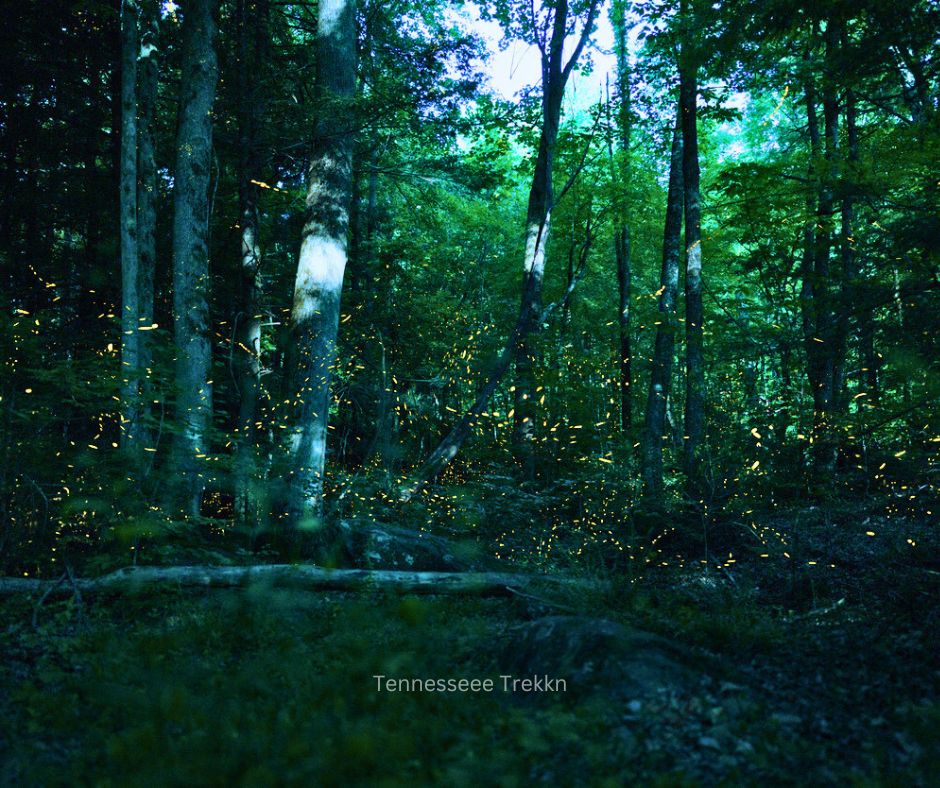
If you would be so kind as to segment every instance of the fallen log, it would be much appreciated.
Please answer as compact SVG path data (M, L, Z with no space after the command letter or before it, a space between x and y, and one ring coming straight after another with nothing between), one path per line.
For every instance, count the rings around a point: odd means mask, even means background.
M237 588L255 584L314 591L349 591L380 590L403 594L493 596L507 596L535 587L565 589L602 590L602 585L592 581L559 577L497 572L455 572L343 569L332 569L311 565L274 564L245 566L189 566L124 568L96 578L75 578L70 585L56 580L0 577L0 596L22 593L65 594L132 593L163 588Z

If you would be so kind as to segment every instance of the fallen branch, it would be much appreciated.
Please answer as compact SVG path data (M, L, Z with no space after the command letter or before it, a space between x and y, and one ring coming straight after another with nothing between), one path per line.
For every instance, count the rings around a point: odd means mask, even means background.
M403 594L494 596L509 596L533 586L593 590L602 588L597 583L578 579L495 572L445 572L347 569L329 569L317 566L279 564L250 566L206 566L138 567L122 569L94 579L74 579L70 588L63 585L63 579L49 580L26 578L0 578L0 596L22 593L43 593L43 599L62 590L72 593L80 592L87 595L99 593L133 593L163 588L234 588L257 584L313 591L345 591L380 590Z

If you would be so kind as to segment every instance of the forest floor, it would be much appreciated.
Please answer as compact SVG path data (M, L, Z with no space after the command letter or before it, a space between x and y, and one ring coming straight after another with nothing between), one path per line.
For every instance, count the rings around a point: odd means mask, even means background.
M488 599L293 592L264 588L163 593L140 597L47 602L37 611L35 599L11 598L0 611L0 785L530 785L711 785L715 784L940 785L940 583L935 550L907 554L900 548L935 541L929 528L872 522L833 534L834 524L802 529L801 555L819 556L808 568L746 556L719 572L666 567L634 585L620 583L612 593L564 599L562 610L527 598ZM663 657L638 651L623 663L623 673L600 671L560 692L503 693L500 679L526 625L561 611L568 622L604 620L659 636L677 646L684 678L632 682L627 674ZM398 678L493 678L495 692L379 692L375 674Z

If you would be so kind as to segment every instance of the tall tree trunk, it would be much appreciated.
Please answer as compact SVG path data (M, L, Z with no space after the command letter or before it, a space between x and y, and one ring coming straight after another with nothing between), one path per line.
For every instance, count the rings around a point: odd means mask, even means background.
M204 483L200 460L208 453L212 405L208 245L210 171L212 147L212 116L218 73L215 48L216 26L213 16L216 0L190 0L184 8L183 58L174 189L173 243L174 329L176 349L176 416L179 432L175 441L173 463L180 477L178 502L186 514L198 516Z
M816 183L815 206L813 195L807 196L807 216L803 238L801 305L804 344L807 358L807 375L813 398L812 458L814 469L827 475L835 468L836 447L831 420L835 402L838 362L840 354L830 260L834 217L833 182L836 175L836 158L838 145L838 107L829 67L833 53L831 37L835 32L830 30L826 32L827 74L823 92L823 134L820 136L816 95L812 77L807 75L805 87L807 119L811 158L809 172L810 180ZM822 172L819 166L821 157L826 161ZM808 61L808 52L803 59Z
M139 319L140 313L138 275L137 177L137 63L139 42L138 33L138 10L135 0L123 0L121 7L121 126L120 149L120 246L122 289L121 329L122 333L121 352L122 445L135 454L140 450L140 388Z
M842 187L841 221L842 287L838 324L837 349L837 364L835 385L836 403L839 414L845 414L848 409L848 394L845 378L846 362L850 340L859 336L859 332L853 328L852 314L857 306L859 276L854 228L855 216L854 181L858 157L858 142L854 91L848 89L845 98L845 114L849 171ZM860 358L860 366L864 366L864 359Z
M552 34L548 42L538 38L541 60L543 94L542 99L543 121L536 164L530 189L525 228L525 255L519 317L503 349L480 390L474 403L434 450L411 483L402 490L402 500L408 500L430 480L436 477L456 455L514 360L516 364L513 413L514 419L513 445L516 458L526 476L532 478L535 473L535 387L533 350L530 339L541 323L542 284L545 261L545 250L554 198L552 178L552 164L565 85L587 41L595 20L598 4L592 0L587 9L584 25L577 43L567 62L563 58L569 9L567 0L560 0L553 8Z
M370 460L374 452L379 459L382 468L388 476L393 474L399 457L398 446L398 415L389 378L386 354L386 348L382 334L378 330L377 335L380 352L380 389L377 402L376 429L370 450L366 454L366 461ZM446 390L442 396L442 402L446 404Z
M141 44L138 71L138 181L137 186L139 327L148 329L154 322L156 249L157 183L156 152L156 110L158 86L158 44L160 4L157 0L145 0L142 15ZM141 395L143 403L149 402L152 355L149 331L138 331L139 364L142 372ZM141 440L150 445L150 436L144 416L149 408L144 404L141 410Z
M109 155L111 168L111 183L119 182L121 169L121 140L122 112L122 71L123 49L122 24L116 24L113 28L115 51L121 52L122 56L114 59L109 75L110 93L112 99L110 108L111 112ZM123 0L110 0L109 5L113 11L115 19L122 20ZM119 202L115 206L120 213Z
M535 170L530 188L526 220L526 236L522 296L520 300L520 320L523 324L515 360L514 419L513 450L525 479L534 480L536 473L536 443L535 360L534 335L539 332L546 247L550 226L551 210L554 198L552 176L552 167L560 117L561 102L564 86L553 80L556 71L553 57L543 59L543 121ZM556 19L561 12L556 8Z
M575 260L577 251L576 232L576 223L573 217L572 221L571 234L567 257L566 274L566 290L572 288L575 277ZM565 300L562 310L561 331L566 339L570 332L571 326L571 298ZM561 367L561 357L563 354L560 346L557 361L557 365L560 370ZM564 340L558 344L564 345Z
M262 52L267 38L267 0L238 0L236 11L238 46L237 88L239 104L239 218L241 266L240 299L236 320L235 374L239 396L238 429L236 446L234 486L237 518L246 522L254 522L258 513L252 492L255 472L257 402L261 388L261 316L259 299L261 288L261 249L259 237L258 192L262 166L259 153L259 127L264 113L261 104L260 70L263 64Z
M838 308L831 266L831 255L835 213L833 186L838 177L839 109L833 79L832 59L835 54L835 31L831 22L825 33L826 63L823 87L823 154L827 167L820 180L816 220L817 229L814 252L814 297L816 321L816 333L811 342L818 346L818 375L814 391L813 457L816 470L829 474L834 471L838 445L834 430L833 418L838 394L840 355L837 312Z
M631 246L627 188L620 187L618 196L619 206L618 226L615 230L614 241L618 289L619 375L620 426L622 432L628 431L632 423L632 363L630 298L632 285ZM631 135L631 70L628 50L626 8L624 0L614 0L611 11L611 19L615 37L615 49L617 69L617 94L618 107L617 118L618 142L622 155L622 169L617 175L622 184L628 182L630 175L629 170Z
M525 479L534 480L536 473L536 437L535 422L537 414L535 398L535 352L534 339L540 328L539 321L542 305L542 285L545 261L545 250L550 224L550 206L552 198L551 169L551 153L547 151L543 132L543 141L536 164L536 172L530 192L526 223L525 267L523 274L522 296L520 300L520 316L523 326L519 339L515 362L513 451Z
M574 51L566 64L563 54L569 18L568 0L558 0L552 12L552 31L549 41L537 40L541 58L542 89L542 125L534 174L530 188L525 227L525 251L522 294L519 315L521 329L517 342L514 400L514 423L513 446L515 456L525 479L532 480L536 474L536 422L534 338L540 328L545 255L554 200L552 170L565 86L590 32L597 10L597 3L592 1L588 10L585 25Z
M680 97L683 144L683 178L686 256L686 395L684 419L685 439L684 465L690 494L697 499L702 494L704 477L703 460L705 429L704 396L705 392L703 320L700 179L697 133L697 66L689 38L686 40L680 58Z
M675 341L678 330L677 299L679 274L680 244L683 210L683 143L681 129L681 104L672 140L658 308L660 315L656 333L649 392L647 399L643 437L642 472L645 495L654 506L662 503L663 481L663 437L666 432L666 415L671 386Z
M807 360L807 376L813 396L815 409L816 393L821 375L820 360L821 354L817 342L817 303L815 297L817 288L815 268L816 224L817 203L819 192L818 187L815 192L808 192L806 198L806 215L803 228L803 245L801 263L801 290L800 299L803 339ZM807 75L804 87L809 145L808 183L812 183L816 179L817 166L820 153L820 137L817 112L815 89L812 76ZM805 63L808 59L808 53L804 58Z
M317 45L318 80L317 87L322 112L315 134L309 171L305 221L295 284L292 311L288 381L291 404L290 468L287 510L288 527L295 528L303 518L321 514L332 369L335 359L342 287L347 258L349 216L352 191L353 124L352 109L356 76L356 22L354 0L320 0Z
M630 256L631 252L630 231L628 226L624 225L617 232L614 239L617 268L618 294L619 369L618 385L620 406L620 430L627 433L632 423L632 356L630 300L632 281Z

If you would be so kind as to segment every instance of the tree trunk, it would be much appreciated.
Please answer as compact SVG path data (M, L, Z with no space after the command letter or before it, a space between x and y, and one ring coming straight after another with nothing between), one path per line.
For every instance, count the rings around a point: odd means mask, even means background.
M849 343L853 336L857 339L860 333L853 329L853 313L857 307L859 276L854 228L855 214L854 185L852 181L857 173L858 145L855 98L853 91L848 89L845 98L845 112L848 153L849 177L843 182L841 212L842 289L838 323L837 350L837 368L835 384L836 403L839 414L845 414L848 409L848 394L845 378L845 370ZM864 366L864 359L860 358L860 366Z
M376 430L370 450L366 455L366 460L370 459L374 451L378 457L382 467L388 476L394 473L399 456L398 447L398 415L394 403L393 393L387 367L386 348L381 331L377 331L377 338L380 349L380 388L378 397L376 419Z
M303 518L321 514L332 369L335 359L342 287L347 258L349 215L352 192L353 121L352 110L356 76L356 22L354 0L320 0L317 45L318 78L317 88L321 106L320 120L314 134L313 149L308 175L307 210L297 270L291 319L288 382L292 410L290 414L290 459L287 513L288 528L296 528Z
M805 87L807 116L811 158L809 177L816 182L815 211L812 196L807 197L807 214L803 243L801 303L804 344L807 357L807 374L813 398L813 425L811 437L813 470L826 476L834 472L837 449L832 422L839 378L840 356L837 306L834 297L830 259L834 218L833 182L837 176L838 126L838 104L830 73L834 47L835 29L826 31L826 78L823 93L824 126L821 139L816 106L817 100L811 76L807 76ZM821 154L827 164L821 173L819 166Z
M684 419L685 437L684 463L689 493L697 500L702 496L704 483L703 457L705 430L704 398L705 384L703 346L703 307L701 273L702 267L700 187L697 132L697 67L694 54L689 51L690 44L686 42L681 58L680 75L680 97L683 144L683 178L686 256L686 395Z
M618 226L615 231L614 241L618 289L619 371L620 430L627 433L632 423L632 363L630 298L632 285L631 246L627 188L620 187L618 195L619 205ZM627 39L626 8L624 0L614 0L611 11L611 19L615 37L618 103L617 122L619 137L618 142L623 158L622 170L618 175L621 182L628 182L629 172L631 134L631 88L630 84L631 74Z
M262 52L267 36L266 0L238 0L236 11L238 46L237 90L239 99L239 216L241 276L234 349L234 370L239 396L238 428L235 451L235 513L238 520L256 525L259 513L253 493L254 480L256 473L256 435L257 403L261 388L261 316L259 299L261 288L261 256L257 182L261 180L262 163L260 159L258 134L263 111L259 81L263 61Z
M527 207L523 282L518 319L501 353L480 390L474 403L434 450L411 483L402 490L401 499L407 501L429 481L437 476L455 456L515 359L514 420L513 446L516 459L528 479L535 476L535 398L534 361L530 335L538 330L542 319L541 300L545 258L545 249L553 204L552 163L565 85L592 29L598 5L592 0L587 9L585 23L573 52L566 63L562 60L568 17L568 0L560 0L554 7L551 39L547 43L540 38L537 42L541 53L543 95L542 100L542 124L538 155Z
M198 516L205 482L200 468L207 453L212 410L208 245L210 171L212 146L212 115L218 72L215 48L216 28L213 16L215 0L190 0L184 8L183 60L174 185L173 248L174 328L176 351L176 416L179 432L174 443L173 464L179 475L178 504L184 513Z
M121 330L121 397L122 401L121 438L122 446L135 455L140 451L140 384L139 323L140 311L138 278L137 173L137 62L139 42L138 33L138 10L135 0L123 0L121 7L121 129L120 152L120 246L122 289Z
M619 379L618 383L620 406L620 428L623 433L628 431L632 423L632 403L631 399L632 365L630 294L631 290L630 235L629 227L625 225L620 228L615 237L615 253L617 265L618 295L619 365Z
M680 243L683 209L683 149L680 106L679 118L673 132L669 176L658 309L659 315L645 415L642 458L642 474L646 498L655 506L661 505L663 488L663 438L666 432L666 415L671 386L675 339L678 331L677 298L679 274Z
M835 213L833 187L838 177L838 102L833 83L832 63L835 32L830 24L826 32L826 77L823 88L823 153L827 170L819 180L819 194L816 219L817 229L814 252L814 298L816 322L816 333L812 341L818 348L817 377L814 394L813 458L816 470L828 475L834 472L838 446L832 421L836 405L840 360L837 309L831 266L831 255Z
M519 314L522 325L516 357L514 400L514 424L513 449L524 478L531 481L535 478L536 442L535 362L534 335L539 332L546 247L550 226L550 218L553 199L552 166L560 117L561 102L564 86L557 83L552 59L543 61L543 123L534 175L530 188L526 222L526 237L522 295Z
M137 187L139 328L148 329L154 324L156 250L156 224L158 191L156 160L156 111L158 84L158 30L160 7L158 0L146 0L142 15L141 45L138 69L139 114L138 121L138 180ZM149 408L152 353L149 330L139 330L138 335L139 364L141 371L141 440L148 446L153 446L145 418Z
M544 274L546 246L550 228L551 212L554 206L553 163L565 86L592 28L598 5L592 0L588 7L585 24L574 50L568 61L564 62L563 51L568 30L569 0L560 0L553 7L551 37L547 42L539 37L537 42L541 56L542 94L542 122L537 159L529 194L525 230L525 253L519 319L521 330L517 341L514 407L513 452L525 479L534 480L536 473L536 443L535 358L534 339L541 327L542 286Z
M821 355L817 341L817 302L815 296L818 288L815 270L816 224L817 202L819 195L818 187L815 194L808 193L806 199L806 216L803 229L803 245L801 263L801 286L800 303L804 346L807 358L807 376L813 396L815 410L817 392L821 375L820 361ZM811 184L816 178L817 163L820 153L820 138L816 105L816 97L812 76L807 76L804 88L807 118L807 125L810 148L810 162L808 168L808 180Z

